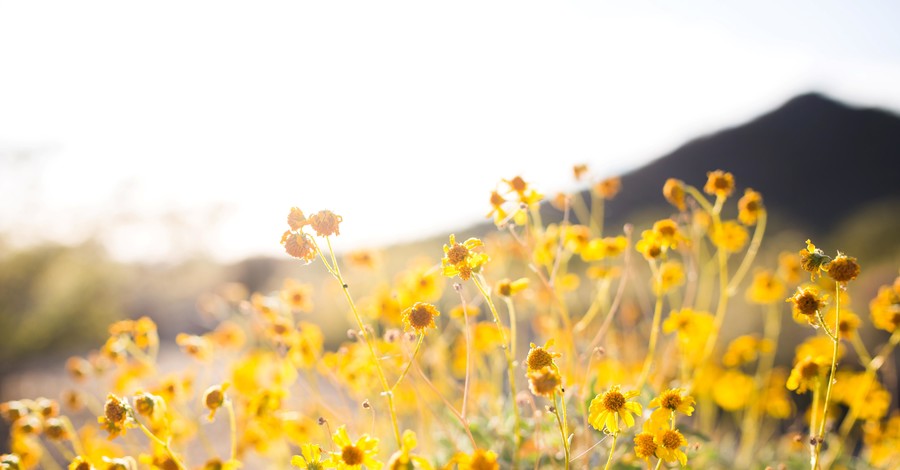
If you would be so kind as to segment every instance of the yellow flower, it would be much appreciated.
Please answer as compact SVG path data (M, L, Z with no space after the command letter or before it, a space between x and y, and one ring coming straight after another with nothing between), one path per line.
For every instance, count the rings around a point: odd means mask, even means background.
M348 265L359 268L374 269L381 265L381 253L377 251L368 249L361 249L348 252L344 257Z
M439 316L440 313L433 304L418 302L412 306L403 311L401 318L405 328L415 330L417 334L424 334L425 328L436 328L434 317Z
M312 263L316 256L316 247L310 236L307 233L286 231L282 236L281 243L285 247L285 251L291 256L299 259L306 264Z
M443 249L445 255L442 259L442 266L443 274L447 277L459 276L464 281L469 279L473 273L479 273L481 268L489 259L487 255L483 253L474 253L474 249L483 246L483 242L476 238L470 238L463 243L456 243L455 235L451 234L449 238L449 245L444 244Z
M652 230L646 230L642 232L642 238L635 244L635 249L643 255L646 259L651 260L659 258L664 253L662 241L659 236L655 234Z
M342 221L342 217L337 215L330 211L326 210L323 210L309 217L308 222L318 236L323 237L334 235L339 235L339 225Z
M778 275L787 283L792 285L799 283L801 279L800 274L802 269L801 266L801 257L792 252L783 251L779 254L778 261Z
M856 279L860 272L860 267L856 259L852 257L848 257L842 253L838 252L838 255L831 261L824 265L827 275L837 282L844 284L852 280Z
M812 325L817 325L816 313L820 311L824 308L825 304L824 298L819 296L817 290L813 287L806 287L802 288L798 287L797 291L794 296L790 297L785 301L793 303L793 310L795 321L804 318Z
M892 333L900 327L900 277L898 277L892 285L881 286L875 298L870 301L869 305L872 322L875 327L886 331Z
M896 410L889 419L882 423L875 421L867 422L864 427L864 441L869 450L869 462L879 468L894 468L896 462L900 461L900 414Z
M684 395L685 390L679 388L669 389L663 392L657 397L650 401L649 408L656 408L651 414L651 421L665 422L673 418L676 413L681 413L687 416L691 416L694 410L695 399L689 395Z
M638 396L638 391L621 392L617 384L601 395L597 395L591 402L589 408L589 422L595 429L600 430L606 428L606 432L610 434L616 434L620 431L619 418L624 422L626 428L634 425L634 415L642 414L642 407L640 403L627 400Z
M505 297L510 297L528 288L530 282L528 278L521 278L511 282L509 279L503 279L497 283L495 289L498 294Z
M738 202L739 213L738 218L740 222L746 225L754 225L758 219L760 212L764 211L761 194L749 188L747 188L744 195Z
M637 457L649 463L650 458L655 456L658 448L653 434L646 432L642 432L635 435L634 440L634 450Z
M760 352L767 352L772 350L771 340L761 339L755 335L743 335L736 338L730 342L722 359L723 365L731 367L736 367L754 361L758 356Z
M213 347L211 341L207 338L203 336L191 335L184 333L179 333L176 337L176 344L180 346L183 351L187 354L202 362L209 362L213 357Z
M592 188L597 195L604 199L613 199L621 189L621 179L617 177L612 177L603 180L595 184Z
M663 187L663 194L666 200L680 211L682 212L686 211L685 198L684 184L682 181L672 178L668 178Z
M565 225L563 228L563 246L574 254L580 254L587 247L591 233L589 227L582 225Z
M465 454L457 454L454 458L458 465L458 470L499 470L500 466L497 460L497 455L493 451L477 449L471 455Z
M321 329L317 324L303 321L297 323L297 333L294 337L294 341L291 345L287 355L293 366L302 369L311 369L315 366L323 351L324 335Z
M685 357L693 364L702 359L707 336L711 333L714 316L711 313L689 309L683 309L678 311L673 311L663 323L662 327L665 334L676 332L680 348Z
M678 462L684 467L687 463L687 455L680 449L688 444L685 438L677 429L663 429L656 432L654 437L657 444L656 456L665 462Z
M652 231L658 238L664 251L675 248L686 240L680 231L676 222L671 219L662 219L657 221L653 224Z
M840 312L840 316L838 324L838 333L840 338L849 340L855 334L861 323L861 319L853 312L842 307ZM834 330L836 310L832 308L826 311L824 315L824 321L830 330Z
M581 181L582 178L589 172L587 164L575 164L573 167L573 174L576 181Z
M624 253L627 246L627 239L623 236L599 238L591 239L580 253L581 258L586 262L598 261L607 258L611 258L619 256Z
M395 284L397 291L397 299L401 305L409 305L418 301L435 302L440 299L444 289L444 282L432 259L423 257L416 259L409 264L407 268L395 276Z
M296 207L292 207L287 218L288 224L292 231L297 231L301 229L306 225L310 223L303 213L300 209Z
M735 183L732 174L721 170L717 170L707 173L708 179L704 187L704 192L710 195L714 195L718 197L727 197L733 192Z
M328 465L332 465L336 466L338 470L359 470L364 466L369 469L379 469L384 465L376 459L378 452L378 439L363 434L355 443L350 440L346 430L346 426L342 425L333 433L333 441L340 450L332 453Z
M839 371L836 376L832 391L833 400L843 403L857 413L857 417L861 420L878 420L884 417L890 409L892 398L890 393L882 385L874 375L845 371Z
M203 402L205 407L210 410L208 417L209 420L213 420L216 412L220 407L224 405L227 399L225 392L231 384L227 382L209 387L203 394Z
M509 186L510 192L514 192L518 197L520 203L525 205L530 206L539 202L543 199L543 195L530 187L528 183L523 180L519 175L510 180L501 180Z
M288 307L295 311L310 312L313 306L311 299L312 286L300 283L292 279L285 279L283 288L280 293L281 299Z
M504 206L508 201L495 190L491 192L490 200L491 210L486 217L493 217L495 225L500 226L506 222L510 217Z
M758 406L767 414L772 417L778 419L786 419L793 413L793 403L784 385L788 377L788 373L782 368L774 369L762 394L758 402Z
M753 378L737 370L731 369L726 371L716 379L713 389L713 397L716 403L724 410L733 411L741 409L748 405L755 386Z
M830 361L826 358L822 356L811 357L807 356L795 364L786 383L787 388L799 394L804 393L812 387L818 387L827 370L830 365Z
M765 270L760 270L755 273L751 284L748 288L746 294L747 299L751 302L759 304L772 304L784 298L785 288L784 283L775 276L771 271Z
M668 261L661 264L659 268L658 275L653 277L653 283L654 293L659 296L668 293L673 289L684 284L685 280L685 276L682 264L677 261Z
M829 363L833 352L833 343L828 337L821 335L817 335L809 338L795 347L795 361L802 359L808 356L815 357L820 357L829 358ZM845 353L845 349L843 345L839 343L838 352L838 359L842 358Z
M547 397L552 397L560 388L562 380L558 371L555 367L546 366L538 370L530 370L526 373L529 383L529 390L535 395Z
M67 468L70 470L95 470L95 468L85 457L81 456L76 456L70 463ZM14 469L19 468L11 465L10 469ZM5 467L0 466L1 469Z
M538 371L546 367L557 368L554 359L561 356L561 354L557 352L552 352L548 350L554 344L554 340L552 338L545 342L545 346L537 346L533 343L530 343L530 349L526 358L526 367L528 372Z
M721 222L720 227L714 227L713 231L711 235L711 239L716 246L728 252L733 253L740 251L746 244L749 238L747 229L733 220Z
M306 443L301 446L301 455L294 455L291 459L291 464L295 467L308 470L324 470L324 463L321 458L322 449L317 445Z
M121 399L113 394L109 394L104 405L104 415L98 418L98 422L100 423L102 428L108 432L110 440L121 434L124 435L127 427L131 427L135 424L131 414L131 407L126 399Z
M429 470L433 468L429 461L422 457L416 455L412 455L411 452L417 445L417 441L415 433L407 429L403 434L401 440L401 449L395 452L390 458L387 464L387 470L411 470L417 468Z
M832 259L825 255L823 251L819 249L808 239L806 241L807 248L799 252L801 261L800 264L803 269L811 274L811 280L815 280L818 275L820 270L824 269L824 265Z

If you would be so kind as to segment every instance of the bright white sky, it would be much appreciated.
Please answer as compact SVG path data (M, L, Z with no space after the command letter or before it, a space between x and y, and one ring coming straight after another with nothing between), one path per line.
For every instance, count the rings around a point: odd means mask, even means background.
M571 164L587 162L601 177L631 169L698 135L740 123L778 105L797 93L818 89L849 103L900 109L900 3L889 1L846 2L832 1L679 2L602 2L596 1L514 2L344 2L112 1L0 2L0 230L16 245L49 239L73 242L98 234L121 260L175 259L197 246L228 261L255 254L280 255L279 239L289 207L296 204L308 213L327 207L344 216L340 247L368 246L447 233L482 219L489 209L488 197L498 180L519 174L548 192L571 187Z

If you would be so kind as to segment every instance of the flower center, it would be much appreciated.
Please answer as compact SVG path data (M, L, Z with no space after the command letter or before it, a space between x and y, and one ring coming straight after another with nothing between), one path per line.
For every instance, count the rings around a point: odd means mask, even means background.
M452 265L458 264L466 259L468 255L469 251L463 244L455 243L449 250L447 254L448 259Z
M620 392L614 391L610 391L605 394L603 400L603 404L606 409L610 411L617 411L621 410L624 406L626 400L624 396Z
M663 397L662 404L664 408L671 410L675 410L682 404L682 400L681 396L673 393L674 394L669 394Z
M352 445L347 446L343 447L341 457L344 463L348 465L361 465L364 459L364 455L363 451L356 447Z
M666 430L663 435L661 440L664 447L668 449L677 449L681 444L682 439L679 433L673 430Z

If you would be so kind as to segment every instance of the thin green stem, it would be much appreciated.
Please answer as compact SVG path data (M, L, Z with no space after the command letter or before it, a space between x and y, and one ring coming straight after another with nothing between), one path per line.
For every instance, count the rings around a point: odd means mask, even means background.
M511 354L509 339L504 330L494 303L478 275L471 277L477 288L486 301L491 312L496 326L501 336L503 343L503 347L506 359L512 400L512 404L514 415L514 432L516 449L513 454L513 460L516 461L519 448L521 444L520 423L520 415L516 401L516 387L514 369L514 359Z
M553 410L557 420L559 430L564 448L565 460L565 469L569 470L570 455L570 451L567 436L567 429L565 414L565 398L555 391L553 395L554 409ZM559 396L561 404L560 406L556 406L558 396ZM564 410L561 417L560 413L560 409Z
M179 459L171 448L170 443L161 439L157 436L141 422L134 413L130 413L132 417L144 434L152 441L163 448L179 469L183 470L187 469L183 462Z
M613 435L613 439L606 464L604 468L604 470L609 470L611 466L616 445L617 441L618 433L614 433Z

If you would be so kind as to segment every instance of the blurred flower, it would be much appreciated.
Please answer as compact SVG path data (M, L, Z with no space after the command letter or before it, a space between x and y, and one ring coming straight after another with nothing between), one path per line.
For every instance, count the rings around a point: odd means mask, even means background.
M706 194L713 195L724 198L729 196L733 192L735 183L732 174L721 170L717 170L707 173L708 179L704 187L704 191Z
M684 183L678 179L669 178L665 183L663 187L663 194L666 200L680 211L682 212L686 211L685 198Z
M739 199L738 204L739 213L738 218L740 222L746 225L755 225L760 213L760 212L764 210L761 194L749 188L747 188L744 195Z

